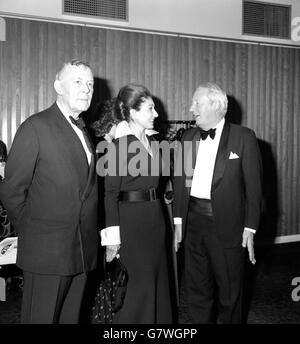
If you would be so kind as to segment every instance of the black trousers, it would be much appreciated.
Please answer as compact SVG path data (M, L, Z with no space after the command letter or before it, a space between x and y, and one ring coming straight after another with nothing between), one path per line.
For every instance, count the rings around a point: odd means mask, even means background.
M210 323L216 322L221 323L241 323L241 309L242 287L244 264L244 254L245 249L242 246L242 234L241 237L241 246L228 249L223 247L216 231L214 218L211 207L210 201L196 199L191 197L189 207L187 223L186 236L184 243L184 264L181 283L179 314L179 323L185 324ZM217 307L217 319L213 318L213 311Z
M56 324L60 323L69 324L74 324L78 323L82 297L85 288L86 280L86 274L82 273L74 276L68 276L46 275L32 273L24 271L24 285L22 302L21 319L21 324Z

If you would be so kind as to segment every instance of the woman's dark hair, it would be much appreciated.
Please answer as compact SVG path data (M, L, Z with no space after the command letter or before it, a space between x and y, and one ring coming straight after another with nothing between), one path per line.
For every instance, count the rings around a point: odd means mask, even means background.
M111 129L114 124L117 124L121 121L116 117L115 112L115 98L114 98L107 100L100 104L97 111L99 115L99 120L96 121L91 124L91 129L93 129L96 137L101 137L108 133Z
M0 162L6 162L7 158L7 148L5 143L4 142L0 140Z
M129 84L122 87L120 90L116 100L116 106L115 104L116 114L117 118L121 120L126 120L128 123L130 119L130 109L140 110L141 105L147 98L152 97L150 92L147 88L142 85L136 84Z

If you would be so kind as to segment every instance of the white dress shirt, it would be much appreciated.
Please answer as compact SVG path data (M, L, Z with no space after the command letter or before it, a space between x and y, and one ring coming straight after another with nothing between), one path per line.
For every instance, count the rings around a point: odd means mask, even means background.
M209 136L204 140L200 140L197 155L195 167L192 180L190 196L191 196L203 199L211 199L211 188L216 157L221 136L225 121L224 118L217 124L214 140Z
M87 146L87 145L82 132L76 125L71 122L70 117L69 119L70 114L66 112L62 106L57 102L56 103L62 113L66 119L70 124L80 140L83 146L84 150L85 151L88 163L90 166L92 154Z

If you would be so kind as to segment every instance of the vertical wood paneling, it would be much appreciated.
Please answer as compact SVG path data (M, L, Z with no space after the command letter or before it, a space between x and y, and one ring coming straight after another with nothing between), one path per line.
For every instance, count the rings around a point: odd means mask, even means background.
M299 151L300 147L300 50L276 47L232 43L101 29L7 18L7 42L0 42L0 137L10 147L17 128L28 116L49 106L55 99L53 83L57 70L66 59L77 58L87 60L92 66L95 76L102 85L95 91L98 99L116 95L120 87L129 82L144 83L162 103L163 108L168 119L191 119L189 111L192 95L199 82L210 81L219 83L236 102L241 111L241 124L253 129L263 144L269 146L275 166L267 172L276 175L278 195L274 201L279 210L276 222L278 235L300 234L300 213L299 209L300 193L299 171L300 165Z
M292 116L293 122L293 128L292 132L293 144L292 151L293 157L291 165L292 173L292 189L293 195L291 203L293 202L296 204L293 208L292 215L292 225L297 225L299 223L300 213L299 205L300 199L299 175L300 167L299 147L300 137L300 122L299 118L300 110L300 77L299 79L300 72L300 65L299 63L300 55L298 50L297 53L293 52L293 61L295 68L290 68L290 80L292 81L291 86L292 91L291 94L291 113L295 115Z

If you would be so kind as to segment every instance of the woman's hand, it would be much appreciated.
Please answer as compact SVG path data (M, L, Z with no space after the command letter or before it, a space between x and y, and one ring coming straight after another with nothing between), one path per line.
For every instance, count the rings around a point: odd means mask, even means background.
M106 248L106 260L107 262L111 262L116 256L117 255L120 248L120 245L118 244L116 245L107 245Z

